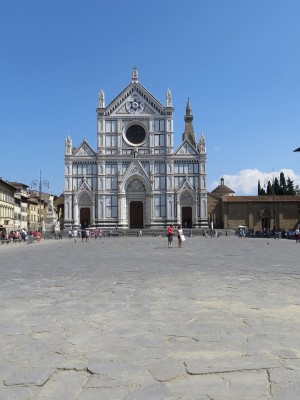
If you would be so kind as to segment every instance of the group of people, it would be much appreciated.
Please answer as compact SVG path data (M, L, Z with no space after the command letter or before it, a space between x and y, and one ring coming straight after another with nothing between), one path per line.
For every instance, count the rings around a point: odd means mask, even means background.
M40 241L42 236L41 232L37 231L27 231L24 229L20 230L17 230L9 232L8 232L4 230L1 231L0 239L2 242L5 241L10 241L14 242L27 241L29 237L30 238L34 238L36 241Z
M173 246L173 238L175 234L174 229L172 224L168 226L167 231L168 244L168 248L172 248ZM182 242L185 241L185 236L181 225L178 225L177 230L178 247L181 248L182 246Z
M101 239L103 235L103 231L102 229L96 230L91 230L83 228L84 229L79 230L75 229L73 230L69 230L68 235L70 239L74 238L74 242L76 242L78 238L81 238L83 243L84 239L86 242L90 240L90 238L92 238L97 239L98 237Z

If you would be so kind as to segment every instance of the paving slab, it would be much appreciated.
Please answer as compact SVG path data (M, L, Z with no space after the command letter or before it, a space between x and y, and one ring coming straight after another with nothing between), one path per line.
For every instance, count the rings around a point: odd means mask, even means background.
M1 349L0 372L0 400L46 400L50 399L75 400L161 400L206 400L253 399L300 400L300 274L299 259L300 245L291 240L257 239L239 239L235 237L206 238L200 237L187 238L182 248L168 248L166 238L154 237L126 237L75 242L69 239L40 241L40 243L0 246L0 343Z

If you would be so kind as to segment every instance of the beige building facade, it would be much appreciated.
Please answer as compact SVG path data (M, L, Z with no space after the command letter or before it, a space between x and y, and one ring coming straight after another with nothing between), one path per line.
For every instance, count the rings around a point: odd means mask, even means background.
M0 227L3 227L8 230L14 230L15 212L15 201L14 196L16 189L11 185L7 182L1 179L0 180Z
M235 229L240 225L244 225L251 229L257 230L268 229L284 230L295 229L300 223L300 195L290 196L275 196L273 201L273 196L266 196L237 196L225 197L221 198L222 204L223 223L225 229Z
M238 226L242 225L254 230L254 231L266 229L287 230L296 228L300 223L300 195L290 196L274 196L270 195L252 196L235 196L234 191L224 184L223 177L219 186L210 193L208 193L208 212L209 224L213 223L213 226L217 228L231 229L236 230Z

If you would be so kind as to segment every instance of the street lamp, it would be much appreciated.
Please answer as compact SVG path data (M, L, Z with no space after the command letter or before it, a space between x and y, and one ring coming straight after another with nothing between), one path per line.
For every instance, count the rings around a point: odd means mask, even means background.
M266 186L266 182L270 182L272 187L272 200L273 218L273 231L275 235L276 230L276 226L275 209L275 183L274 172L273 175L272 179L269 177L265 178L264 185L265 186Z
M38 187L39 189L39 197L38 201L39 205L39 218L40 230L42 230L42 225L41 206L41 200L42 190L42 186L45 186L48 190L49 188L49 182L46 180L42 180L41 169L40 171L40 177L39 181L37 180L33 180L31 184L31 188L34 187Z

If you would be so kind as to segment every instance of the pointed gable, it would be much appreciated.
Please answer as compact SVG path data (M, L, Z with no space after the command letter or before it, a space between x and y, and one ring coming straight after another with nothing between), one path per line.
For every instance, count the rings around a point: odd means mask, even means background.
M188 140L185 140L181 145L177 151L174 153L177 155L185 155L183 154L192 155L197 155L198 153L196 149L190 144Z
M187 189L193 191L194 189L193 187L187 178L185 178L182 183L179 189L179 193Z
M98 109L97 111L104 111L105 116L112 116L116 114L118 115L122 114L127 115L139 116L146 115L165 115L165 108L160 101L155 98L140 82L133 81L104 109Z
M141 178L144 183L147 190L150 190L151 186L150 180L148 175L140 162L136 160L134 160L130 165L124 175L122 181L122 189L125 190L125 186L129 183L132 177L137 177Z
M84 139L82 143L80 145L76 150L74 154L75 157L86 156L96 156L96 153L86 140Z
M85 191L92 192L92 188L90 186L87 182L84 176L83 180L78 189L78 193L79 192Z

